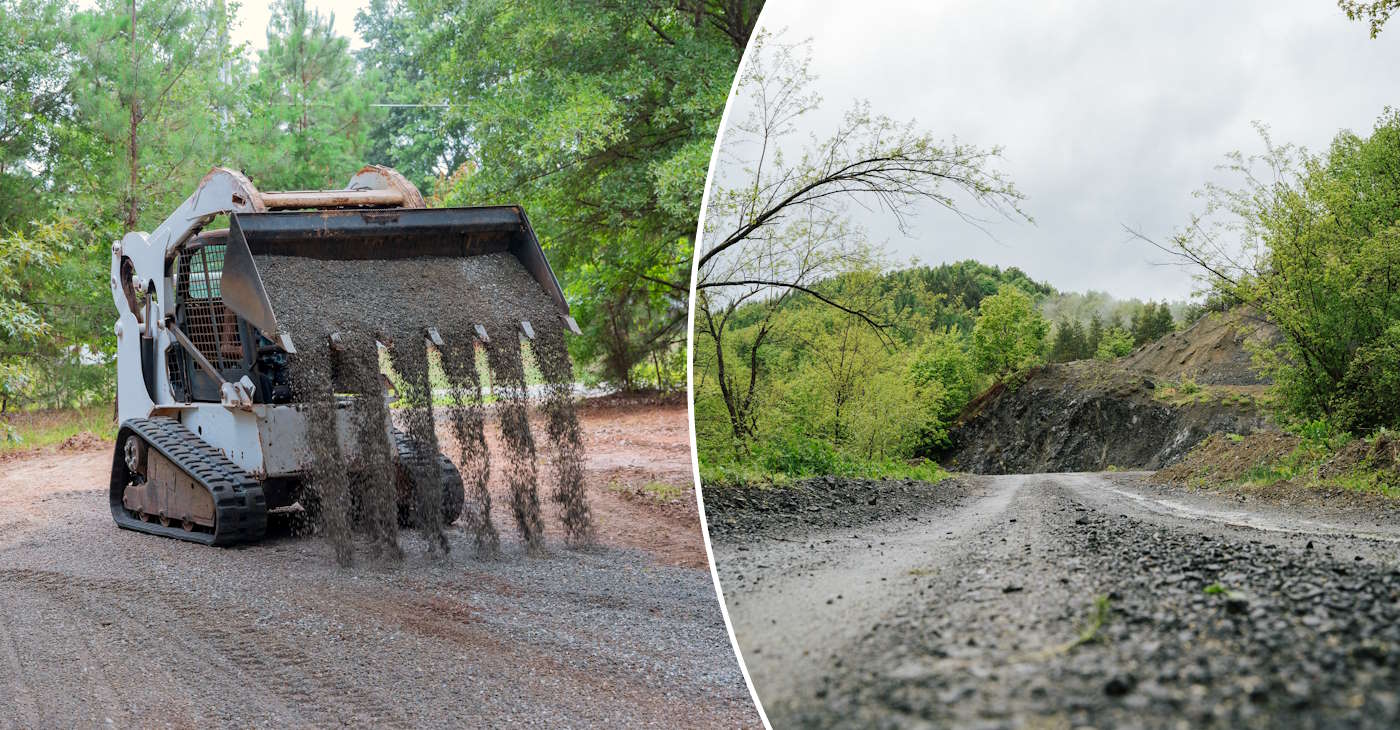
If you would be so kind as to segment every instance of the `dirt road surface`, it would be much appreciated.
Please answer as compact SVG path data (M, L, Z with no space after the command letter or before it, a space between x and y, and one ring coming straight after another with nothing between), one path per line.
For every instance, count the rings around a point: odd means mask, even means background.
M338 569L324 539L280 537L246 548L214 549L117 530L105 505L111 446L34 453L0 462L0 728L94 727L327 727L674 726L679 717L696 726L757 727L759 723L728 641L708 573L691 491L664 503L632 495L633 488L653 480L683 487L691 481L684 406L605 402L581 411L589 448L588 483L602 545L584 550L568 550L558 540L558 521L551 513L547 556L527 557L503 509L496 512L506 555L495 561L475 557L470 535L454 527L450 558L431 561L416 534L400 538L409 557L402 564L375 564L363 558L351 569Z
M877 501L853 498L842 526L795 529L773 514L778 529L721 530L715 542L716 560L730 615L756 689L775 727L1046 727L1395 727L1400 720L1400 528L1391 517L1343 510L1285 508L1146 483L1144 474L1050 474L962 478L929 488L923 510L849 524ZM709 509L711 522L753 525L755 509Z

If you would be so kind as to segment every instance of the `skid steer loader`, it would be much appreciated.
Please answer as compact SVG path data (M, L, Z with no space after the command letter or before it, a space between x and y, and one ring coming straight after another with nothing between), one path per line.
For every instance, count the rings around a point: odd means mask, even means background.
M260 192L239 172L215 167L186 201L152 233L131 232L112 246L110 283L120 317L116 321L119 423L108 498L114 520L122 528L212 545L257 541L265 535L268 512L304 500L304 476L310 464L306 408L290 387L289 358L298 346L327 347L325 342L296 342L279 324L255 261L257 255L366 260L417 257L467 257L499 253L513 254L555 304L569 331L579 333L561 289L521 208L512 206L427 209L419 190L393 169L369 165L353 176L344 190ZM401 512L414 497L410 471L401 465L419 447L385 421L393 439ZM445 523L458 519L464 502L462 480L447 457L437 454L443 476ZM342 451L353 453L347 406L342 402L335 412ZM204 230L217 216L228 216L227 229ZM478 338L490 337L478 326Z

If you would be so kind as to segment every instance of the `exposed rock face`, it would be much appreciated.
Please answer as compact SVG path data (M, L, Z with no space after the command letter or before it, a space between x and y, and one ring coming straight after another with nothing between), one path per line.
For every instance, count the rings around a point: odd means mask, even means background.
M1180 460L1193 446L1214 432L1246 434L1274 428L1256 403L1267 382L1250 367L1247 342L1277 336L1267 324L1248 323L1239 312L1207 317L1183 332L1174 333L1113 362L1081 361L1032 369L1021 384L998 383L970 403L953 427L951 445L941 459L948 468L960 471L992 474L1104 470L1108 468L1157 469ZM1205 388L1193 393L1177 387L1184 377Z
M992 474L1105 470L1109 467L1156 469L1175 462L1201 440L1215 432L1249 433L1270 427L1253 402L1209 400L1178 405L1155 397L1157 382L1145 374L1106 363L1084 361L1035 369L1018 388L999 384L985 392L966 409L953 433L953 445L943 462L952 470Z

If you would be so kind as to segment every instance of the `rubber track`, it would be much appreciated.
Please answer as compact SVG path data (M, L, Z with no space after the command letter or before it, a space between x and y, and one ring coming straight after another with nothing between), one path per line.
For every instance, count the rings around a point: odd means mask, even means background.
M416 525L416 490L412 485L412 469L408 466L416 459L419 449L406 433L394 427L391 431L395 450L397 479L407 479L407 493L399 493L399 523L404 527ZM461 516L465 503L465 489L460 473L454 463L444 454L438 453L437 460L441 475L441 484L444 490L442 519L444 527L455 523Z
M122 424L116 442L109 497L113 517L118 526L127 529L209 545L224 546L261 540L266 533L267 515L266 501L260 483L220 452L175 420L167 417L129 419ZM209 491L213 496L216 514L214 532L189 532L175 525L163 526L156 522L144 522L130 514L123 505L122 495L131 478L122 452L126 436L135 434Z

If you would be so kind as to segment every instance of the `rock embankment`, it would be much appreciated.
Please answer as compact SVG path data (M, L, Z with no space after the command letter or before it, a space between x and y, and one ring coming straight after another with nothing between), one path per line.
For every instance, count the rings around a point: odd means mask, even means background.
M1111 468L1156 469L1176 463L1195 445L1213 433L1246 434L1274 429L1258 403L1267 381L1249 366L1249 343L1273 336L1234 313L1207 317L1183 332L1175 333L1110 363L1090 360L1044 366L1025 373L1020 382L998 383L973 400L960 416L952 431L950 448L940 455L944 464L952 470L991 474L1081 471L1098 471Z

